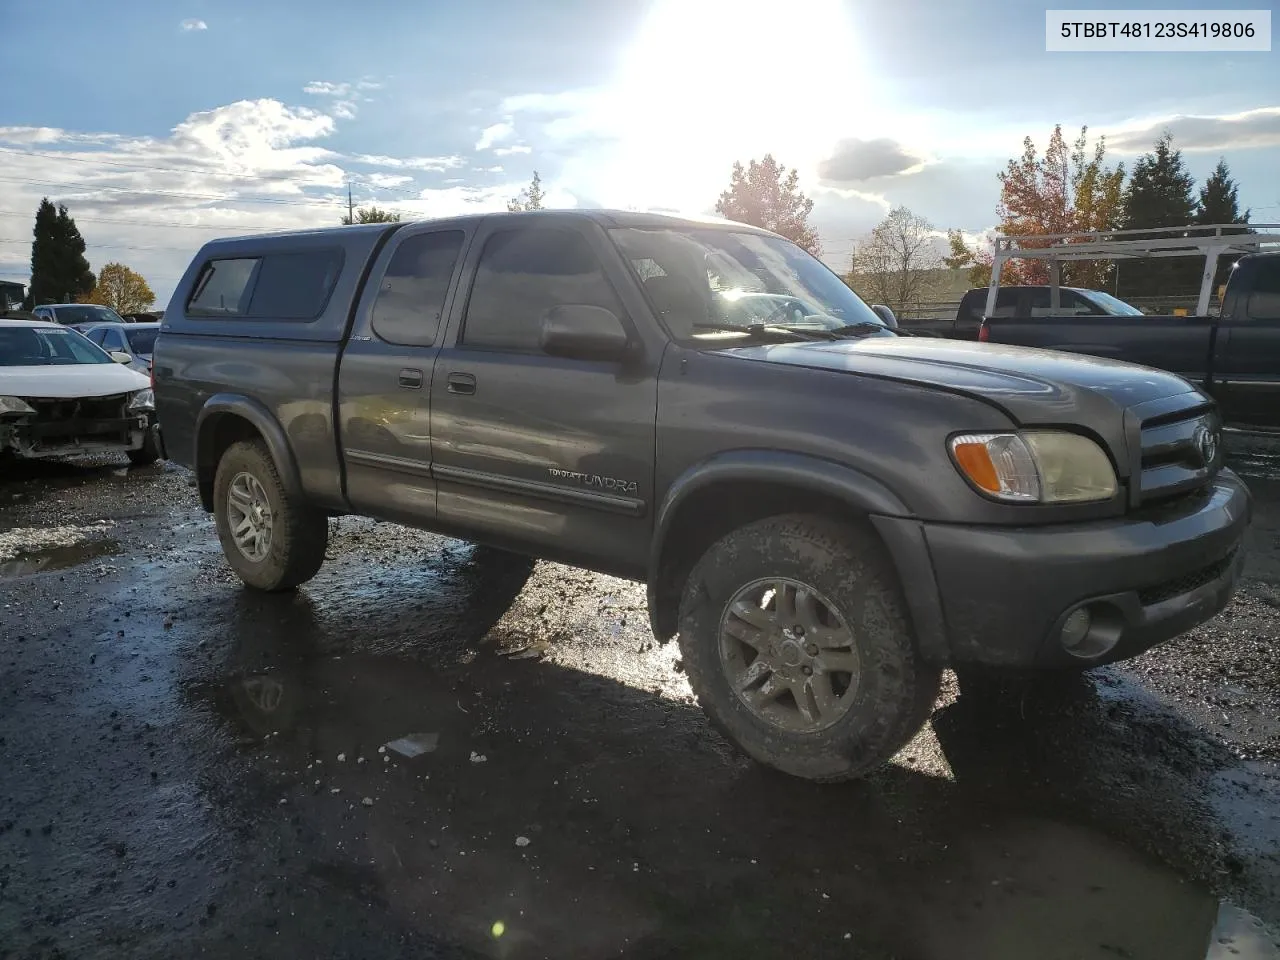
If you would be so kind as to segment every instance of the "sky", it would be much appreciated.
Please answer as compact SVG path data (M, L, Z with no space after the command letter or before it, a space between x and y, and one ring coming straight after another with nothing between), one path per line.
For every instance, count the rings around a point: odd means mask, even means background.
M1280 220L1280 53L1046 53L1044 4L1019 0L688 0L367 0L355 5L334 0L0 0L6 44L0 63L0 279L28 280L32 219L42 196L67 205L87 243L90 264L123 261L146 276L163 307L193 253L212 237L335 224L345 210L348 184L358 205L375 203L412 219L500 209L539 171L550 206L633 208L708 213L727 184L733 163L770 154L800 174L828 264L845 270L855 244L895 205L904 205L939 228L981 233L997 224L998 173L1030 135L1042 148L1055 125L1107 136L1109 158L1130 165L1167 128L1198 181L1225 157L1255 222ZM1274 7L1274 0L1193 0L1193 8ZM1126 0L1124 8L1169 8L1175 1Z

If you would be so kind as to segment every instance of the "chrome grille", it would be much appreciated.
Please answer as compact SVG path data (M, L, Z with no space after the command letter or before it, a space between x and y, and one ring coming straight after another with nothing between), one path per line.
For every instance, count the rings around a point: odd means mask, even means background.
M1141 429L1141 456L1139 486L1139 500L1144 503L1180 496L1200 489L1216 475L1222 465L1222 438L1220 421L1214 409L1201 407L1154 418L1143 423Z

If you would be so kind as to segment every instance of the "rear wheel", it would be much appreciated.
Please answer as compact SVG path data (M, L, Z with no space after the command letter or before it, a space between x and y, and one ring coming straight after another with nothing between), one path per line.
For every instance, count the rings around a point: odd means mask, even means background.
M329 532L326 515L289 497L268 451L260 441L241 441L230 446L219 461L215 477L214 498L216 528L227 562L247 586L270 592L289 590L312 578L323 564Z
M898 582L875 537L853 527L815 516L789 515L769 518L738 529L714 544L694 567L683 591L680 620L680 643L690 684L711 721L750 757L786 773L813 780L840 780L858 777L888 760L915 735L931 713L939 689L940 669L922 661L915 645Z

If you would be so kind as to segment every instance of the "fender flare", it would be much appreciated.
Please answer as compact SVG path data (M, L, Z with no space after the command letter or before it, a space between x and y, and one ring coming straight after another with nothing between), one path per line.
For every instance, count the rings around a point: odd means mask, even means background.
M211 434L207 424L218 415L230 414L249 421L263 438L287 493L294 496L301 496L302 490L299 468L283 427L266 405L255 399L239 394L220 393L210 396L201 409L196 420L196 470L202 499L206 508L212 510L212 473L217 464L206 463Z
M901 517L910 515L908 508L892 490L877 479L850 467L811 455L764 449L743 449L717 454L688 468L668 488L656 517L648 568L648 597L651 623L656 636L663 639L675 633L674 626L661 614L662 599L660 595L662 559L674 519L689 496L714 484L744 481L770 483L808 490L837 498L863 514Z

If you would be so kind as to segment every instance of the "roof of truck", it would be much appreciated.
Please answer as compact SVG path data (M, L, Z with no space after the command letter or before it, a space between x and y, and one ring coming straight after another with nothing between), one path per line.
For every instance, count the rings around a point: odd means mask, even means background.
M236 241L286 238L295 239L309 237L375 235L407 225L428 223L442 225L454 223L474 222L484 219L527 218L557 218L570 217L590 219L605 227L730 227L736 230L766 234L770 232L751 225L709 216L677 214L653 211L633 211L581 208L510 212L488 212L438 218L426 218L385 223L334 226L223 237L210 242L215 244Z

